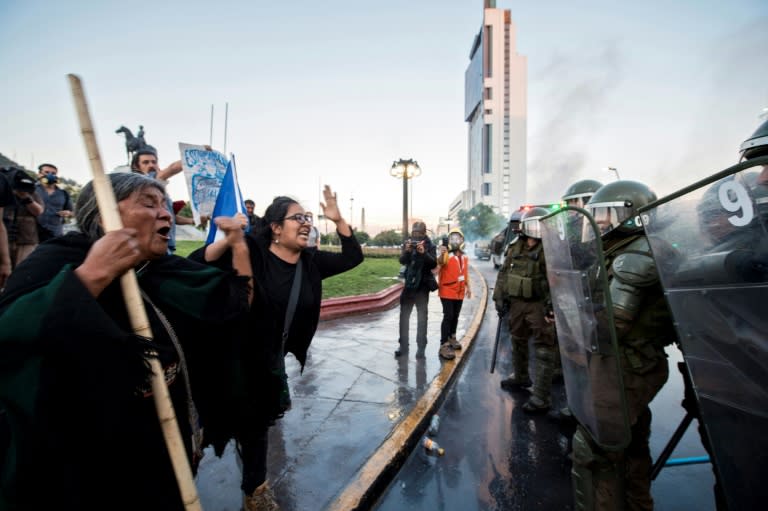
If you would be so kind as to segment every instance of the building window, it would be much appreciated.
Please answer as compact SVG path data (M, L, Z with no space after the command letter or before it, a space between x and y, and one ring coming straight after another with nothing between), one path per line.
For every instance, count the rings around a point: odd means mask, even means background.
M483 65L484 71L484 75L487 79L493 76L492 69L492 26L486 25L484 28L484 39L483 43L484 61Z
M484 99L488 100L492 100L493 99L492 94L492 88L490 87L486 87L485 90Z
M483 173L488 174L492 172L492 125L488 124L485 124L483 130L483 135L482 139L483 143L482 160L482 165Z
M482 186L482 195L485 196L490 196L491 194L491 183L483 183Z

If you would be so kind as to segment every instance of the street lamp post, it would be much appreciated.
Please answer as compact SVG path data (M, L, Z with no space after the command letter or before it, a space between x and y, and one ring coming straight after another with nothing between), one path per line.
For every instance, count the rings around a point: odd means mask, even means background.
M408 237L408 180L421 175L421 169L416 161L412 159L406 160L402 158L393 162L389 172L392 176L403 180L403 228L402 233L404 242Z
M621 179L618 172L617 168L613 167L607 167L605 170L607 171L614 172L616 176L616 179L619 180Z

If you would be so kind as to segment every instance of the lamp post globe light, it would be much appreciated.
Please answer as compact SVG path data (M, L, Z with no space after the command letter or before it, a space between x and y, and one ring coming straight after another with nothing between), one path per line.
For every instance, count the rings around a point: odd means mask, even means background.
M403 183L403 228L402 233L403 237L403 241L407 240L409 232L408 227L408 180L421 175L421 169L416 161L412 159L405 160L401 158L393 163L390 169L390 173L394 178L402 179Z

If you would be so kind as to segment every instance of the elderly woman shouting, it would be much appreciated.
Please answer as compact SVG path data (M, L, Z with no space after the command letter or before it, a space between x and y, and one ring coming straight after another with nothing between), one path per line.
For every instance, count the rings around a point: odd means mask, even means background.
M109 174L124 228L104 233L91 182L82 189L75 208L79 231L43 243L13 272L0 299L0 509L184 509L153 401L147 357L159 357L188 455L192 459L202 446L200 425L217 413L226 378L233 328L247 312L251 293L251 267L240 218L218 220L231 254L232 271L226 272L166 253L171 223L162 183L135 173ZM118 278L134 268L153 336L152 340L134 335Z

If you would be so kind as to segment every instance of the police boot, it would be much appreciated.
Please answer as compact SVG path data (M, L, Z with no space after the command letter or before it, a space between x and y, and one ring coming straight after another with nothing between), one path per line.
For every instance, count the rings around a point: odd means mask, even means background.
M536 362L536 374L531 398L523 406L523 410L529 413L544 413L548 411L550 407L551 386L554 369L554 346L536 346L535 356Z
M513 338L513 353L512 351L514 376L511 376L501 381L500 384L502 389L509 391L521 390L531 385L531 382L528 371L528 359L527 340L523 339L517 339Z
M243 510L246 511L280 511L280 507L276 501L273 492L266 481L259 486L249 495L244 495Z

